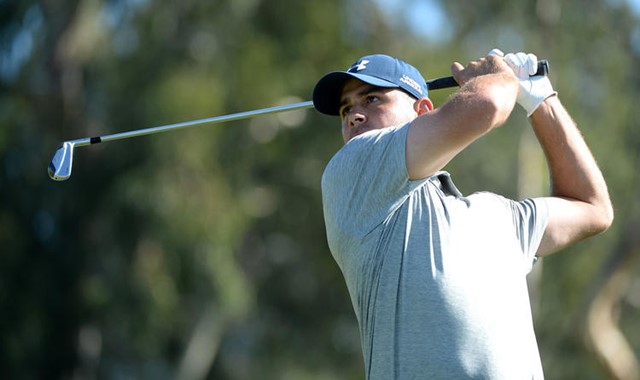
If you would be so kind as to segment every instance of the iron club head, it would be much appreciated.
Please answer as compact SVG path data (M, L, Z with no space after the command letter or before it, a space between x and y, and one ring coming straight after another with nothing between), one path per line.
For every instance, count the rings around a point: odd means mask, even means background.
M66 180L70 177L72 168L73 152L75 143L68 141L62 144L57 150L54 155L51 162L48 167L48 173L51 179L58 181Z

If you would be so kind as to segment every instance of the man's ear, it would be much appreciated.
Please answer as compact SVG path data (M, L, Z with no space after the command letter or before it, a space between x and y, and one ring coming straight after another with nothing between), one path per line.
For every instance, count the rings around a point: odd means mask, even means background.
M416 111L418 115L421 115L427 112L432 111L434 107L433 104L429 98L424 97L414 102L414 110Z

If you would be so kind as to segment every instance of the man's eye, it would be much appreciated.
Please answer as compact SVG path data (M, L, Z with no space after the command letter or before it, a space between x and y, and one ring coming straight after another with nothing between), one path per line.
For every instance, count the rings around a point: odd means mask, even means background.
M350 106L346 106L344 107L340 110L340 114L343 116L345 116L350 112L351 108Z
M367 97L367 101L368 103L372 103L378 100L379 99L378 96L374 95L371 95Z

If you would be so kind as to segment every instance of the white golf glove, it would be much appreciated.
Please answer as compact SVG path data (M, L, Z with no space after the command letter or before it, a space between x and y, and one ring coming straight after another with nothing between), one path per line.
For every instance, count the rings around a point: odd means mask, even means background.
M548 97L556 94L547 76L542 75L532 76L537 72L538 60L535 54L517 53L510 53L504 56L504 60L513 70L515 74L520 80L520 90L518 95L517 102L526 110L528 118Z

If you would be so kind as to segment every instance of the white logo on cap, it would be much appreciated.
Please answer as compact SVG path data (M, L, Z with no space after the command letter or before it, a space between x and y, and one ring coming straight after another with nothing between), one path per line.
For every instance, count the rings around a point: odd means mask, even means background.
M421 94L423 93L421 86L414 80L406 75L404 75L400 78L400 82L402 82L413 88Z
M353 67L354 69L355 67L356 71L360 71L366 69L366 65L371 61L367 60L363 60L358 63L358 64Z

